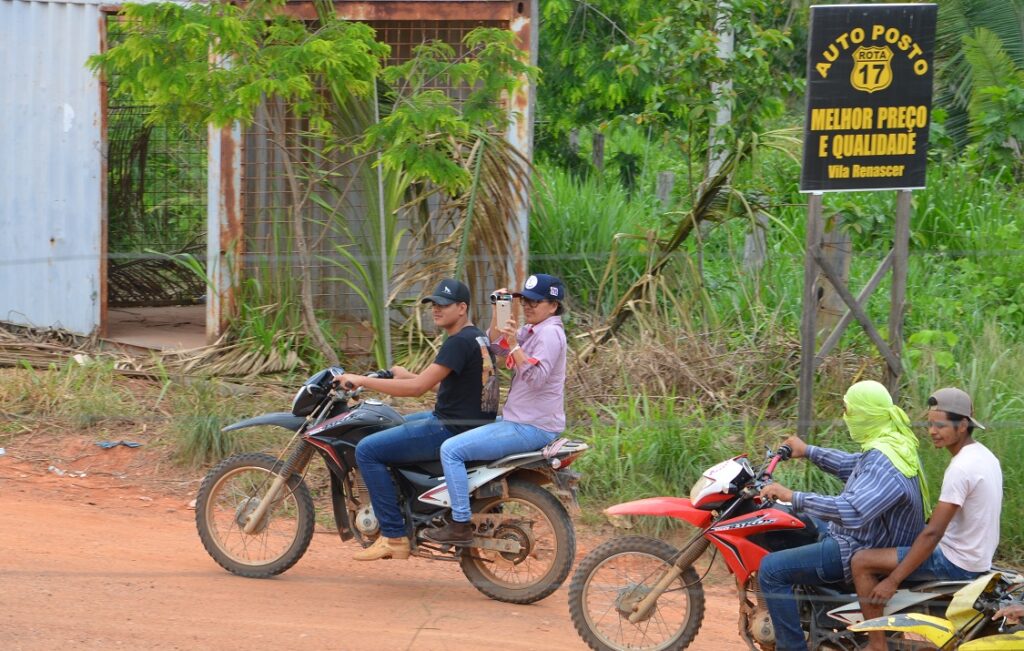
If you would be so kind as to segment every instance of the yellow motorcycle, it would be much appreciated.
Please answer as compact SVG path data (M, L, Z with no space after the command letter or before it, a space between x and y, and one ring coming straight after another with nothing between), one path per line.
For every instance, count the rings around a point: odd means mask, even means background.
M904 637L912 649L936 649L940 651L986 651L1005 650L1024 651L1024 626L1010 627L1018 630L1007 633L1006 618L1001 622L992 621L992 617L1000 608L1020 599L1024 586L1024 576L1008 570L1002 570L983 575L966 585L954 594L943 618L917 613L904 613L876 618L848 626L849 630L857 632L886 631ZM890 648L907 648L900 640L890 639Z

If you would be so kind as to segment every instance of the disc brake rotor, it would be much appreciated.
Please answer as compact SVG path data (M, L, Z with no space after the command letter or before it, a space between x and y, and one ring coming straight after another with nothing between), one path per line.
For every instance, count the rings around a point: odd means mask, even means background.
M622 618L627 618L632 615L638 605L651 591L650 587L643 585L631 585L620 590L615 602L616 609ZM649 608L646 614L636 621L644 621L650 618L655 611L655 608Z
M241 501L236 509L235 520L240 529L244 529L250 515L257 509L261 502L258 497L252 496ZM257 535L263 532L266 528L270 519L267 513L249 535Z

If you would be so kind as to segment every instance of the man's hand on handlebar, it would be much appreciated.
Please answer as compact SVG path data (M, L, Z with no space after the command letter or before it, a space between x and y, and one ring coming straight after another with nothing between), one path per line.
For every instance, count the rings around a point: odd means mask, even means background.
M791 502L794 491L778 483L770 483L762 488L760 492L760 496L765 499L770 499L785 502Z
M794 435L787 438L782 444L789 447L792 451L791 458L798 458L805 457L807 453L807 444L797 436Z
M344 390L350 391L363 386L363 381L365 380L365 376L348 373L334 376L334 381L338 386Z
M992 619L997 620L1005 617L1008 624L1015 625L1019 623L1022 618L1024 618L1024 604L1016 603L1002 607L995 613Z

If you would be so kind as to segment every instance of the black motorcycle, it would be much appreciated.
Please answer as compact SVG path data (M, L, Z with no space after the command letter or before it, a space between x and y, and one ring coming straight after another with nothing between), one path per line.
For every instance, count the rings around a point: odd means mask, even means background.
M337 531L343 541L354 539L367 548L381 533L355 459L355 447L365 436L402 424L403 418L392 407L371 399L349 404L362 390L343 390L333 379L345 371L333 367L311 376L295 394L290 412L271 413L234 423L222 431L270 425L296 432L278 458L257 452L233 455L215 466L203 480L196 501L196 522L203 545L216 562L234 574L261 579L285 572L303 556L313 536L315 507L303 475L317 452L330 470L331 498ZM421 537L424 530L444 523L450 514L450 501L440 461L434 460L392 467L415 556L456 561L475 588L495 600L523 604L537 601L553 593L567 577L575 554L575 533L567 507L575 508L577 475L567 467L588 448L585 443L560 439L543 449L467 465L475 536L470 546L439 545ZM386 370L369 375L386 378Z

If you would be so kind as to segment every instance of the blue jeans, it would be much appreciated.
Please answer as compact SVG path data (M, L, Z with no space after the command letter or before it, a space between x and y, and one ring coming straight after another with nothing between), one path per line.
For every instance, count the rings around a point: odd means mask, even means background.
M813 544L768 554L761 561L758 579L774 626L776 641L776 651L807 651L808 647L800 622L799 606L793 591L793 585L819 585L844 581L844 569L837 541L827 536Z
M445 441L439 450L452 507L453 520L457 522L470 522L471 515L466 462L473 461L495 460L508 455L540 449L555 439L557 434L526 424L503 421L497 421L462 433Z
M358 467L368 489L374 513L380 523L382 535L392 539L408 535L404 515L398 503L398 497L388 466L392 464L412 463L437 459L442 443L453 435L431 412L421 412L407 416L403 424L368 436L358 443L355 454Z
M948 560L942 552L940 547L936 546L931 555L922 562L906 579L911 581L964 580L972 580L983 573L963 569ZM899 562L903 561L911 547L896 547Z

